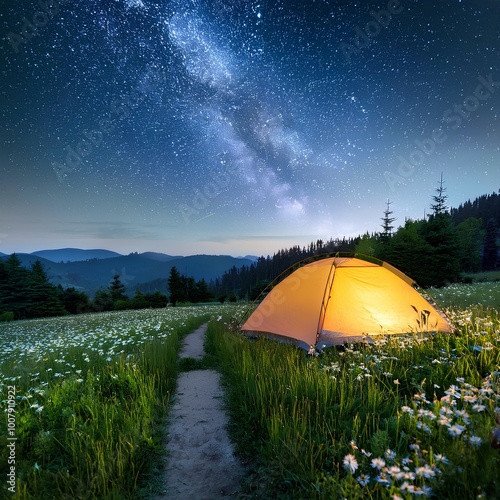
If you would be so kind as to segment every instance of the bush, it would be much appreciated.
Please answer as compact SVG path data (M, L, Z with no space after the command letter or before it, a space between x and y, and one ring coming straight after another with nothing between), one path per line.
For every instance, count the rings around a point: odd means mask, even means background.
M13 321L14 319L14 313L10 311L8 311L0 314L0 322L4 322Z

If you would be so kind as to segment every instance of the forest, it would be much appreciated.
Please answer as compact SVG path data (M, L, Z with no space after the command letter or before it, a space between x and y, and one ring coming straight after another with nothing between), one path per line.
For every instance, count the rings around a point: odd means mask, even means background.
M353 238L318 240L305 247L295 246L277 251L273 256L262 256L251 266L234 267L217 279L207 282L182 275L174 266L167 280L169 295L157 290L127 290L117 273L107 287L99 289L92 300L85 293L74 288L65 288L51 284L41 263L37 261L28 269L24 268L15 253L0 262L0 321L114 310L154 308L185 303L199 303L217 300L221 301L254 300L276 277L301 260L323 254L350 252L360 253L388 262L412 278L423 288L444 286L451 283L469 281L475 273L497 270L499 266L500 192L481 196L472 201L468 200L457 208L448 209L446 190L442 177L429 206L431 211L426 218L419 220L408 219L396 229L396 216L389 199L381 218L381 231L374 234L367 233ZM165 281L166 277L159 277L158 282Z
M255 264L238 269L234 267L219 279L210 283L210 288L215 295L235 295L241 299L246 298L253 300L278 276L287 269L302 260L316 255L347 252L355 252L375 257L391 264L412 278L422 287L442 287L451 283L470 280L470 274L499 269L500 192L481 196L472 201L468 200L457 208L448 209L446 189L442 178L430 203L431 213L423 220L405 220L404 224L395 229L396 216L389 199L381 218L381 231L375 234L366 234L353 238L331 239L327 241L318 240L305 247L296 246L276 252L273 256L260 257Z

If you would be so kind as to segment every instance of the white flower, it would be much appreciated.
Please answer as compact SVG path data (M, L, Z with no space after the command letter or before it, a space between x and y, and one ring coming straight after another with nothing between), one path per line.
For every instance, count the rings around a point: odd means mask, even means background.
M425 477L426 478L430 478L435 476L435 472L432 470L428 464L423 465L425 466L417 467L416 471L415 471L417 476Z
M352 474L356 471L358 467L358 463L355 457L351 454L348 454L344 457L343 461L344 469L348 471L348 472Z
M482 440L480 437L476 436L471 436L469 439L470 444L474 446L480 446L481 442L482 444Z
M436 462L441 462L445 464L449 463L448 462L448 460L445 455L439 454L437 454L433 456L435 457Z
M393 451L389 449L388 448L385 452L385 457L389 460L394 460L396 457L396 453Z
M369 484L370 478L370 476L366 474L361 474L357 479L357 480L362 487L363 487Z
M454 425L448 428L448 431L450 435L455 436L460 436L466 428L464 426L457 424Z
M371 466L379 470L383 468L385 466L385 462L383 459L379 458L375 458L371 460Z
M411 416L415 415L414 414L414 410L411 408L407 406L403 406L401 409L404 413L408 413Z

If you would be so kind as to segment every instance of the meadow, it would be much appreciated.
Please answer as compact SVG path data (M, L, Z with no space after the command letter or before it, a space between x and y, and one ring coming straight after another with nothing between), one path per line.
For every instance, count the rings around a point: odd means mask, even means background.
M500 498L500 450L491 446L491 435L500 414L500 351L499 284L483 283L477 285L458 285L430 292L445 308L457 331L452 335L382 337L373 345L349 345L342 349L329 348L315 356L308 356L294 347L259 339L252 341L241 337L230 323L211 323L207 332L207 348L220 362L228 393L228 405L233 423L232 434L240 452L253 465L245 489L246 498L390 499L394 500L418 497L447 498Z
M161 443L163 423L179 369L177 355L182 337L217 314L224 313L225 307L219 304L212 306L173 308L136 311L112 312L14 322L0 324L0 386L4 416L0 422L0 472L3 478L0 490L5 498L149 498L154 486L154 474L164 452Z
M384 337L372 345L350 345L343 349L330 348L314 357L292 346L260 339L251 341L237 333L236 324L247 304L232 304L103 313L0 324L0 382L5 416L0 423L0 470L3 477L2 494L14 498L151 498L157 491L156 481L163 451L161 444L163 423L179 369L177 354L183 336L208 320L205 361L189 368L212 365L221 371L227 391L227 405L231 420L231 434L241 457L249 466L241 498L412 498L419 496L442 498L500 498L500 451L491 447L490 438L500 406L500 284L480 283L430 291L435 299L445 307L457 330L454 335ZM10 460L14 459L15 488L9 491Z

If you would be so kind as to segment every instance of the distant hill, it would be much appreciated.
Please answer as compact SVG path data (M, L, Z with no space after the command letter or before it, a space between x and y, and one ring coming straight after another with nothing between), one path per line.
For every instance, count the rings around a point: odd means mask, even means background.
M138 254L142 257L143 257L162 262L166 262L170 260L181 258L183 257L181 256L173 256L162 253L154 252L145 252Z
M243 257L239 257L237 258L242 258L247 259L253 262L257 262L259 258L258 256L251 255L247 255Z
M91 259L107 259L122 256L119 253L102 249L91 249L87 250L74 248L62 248L64 249L43 250L32 252L31 255L35 255L53 262L72 262L83 261Z
M119 274L121 282L125 285L127 294L133 294L138 284L146 283L158 279L168 279L171 268L175 266L180 273L194 278L198 281L203 278L208 282L219 277L234 267L239 268L245 265L249 266L253 261L229 256L199 255L184 257L173 257L169 260L164 262L133 253L126 256L121 255L117 257L70 262L54 262L34 254L17 254L23 266L29 268L36 260L40 260L46 270L49 281L56 285L61 284L64 288L71 287L84 291L92 298L97 290L101 287L107 287L115 274Z
M0 257L4 256L8 255L1 252L0 253Z

